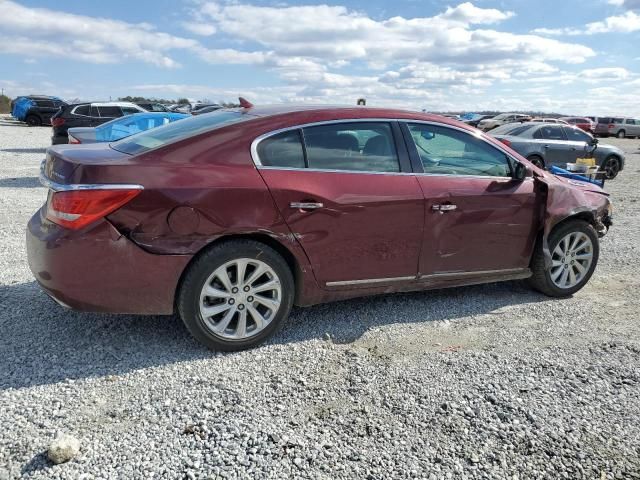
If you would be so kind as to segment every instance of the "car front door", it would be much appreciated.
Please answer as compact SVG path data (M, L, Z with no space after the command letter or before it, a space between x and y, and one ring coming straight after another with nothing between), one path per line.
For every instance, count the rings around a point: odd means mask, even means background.
M273 197L282 216L308 256L319 284L323 288L357 288L398 284L414 281L417 274L424 218L423 194L416 178L410 171L410 163L397 123L389 121L363 121L333 122L294 129L256 140L252 149L254 160Z
M626 119L625 123L626 135L627 136L637 137L640 136L640 122L639 120L631 119Z
M425 196L425 223L422 252L420 262L420 278L427 279L448 276L461 279L468 275L493 275L502 273L525 272L528 267L538 227L539 203L532 178L517 181L511 177L515 162L504 152L472 132L442 125L426 123L408 123L402 127L408 142L415 171L421 169L423 173L416 174Z
M577 127L570 127L567 126L563 127L570 146L570 157L567 158L567 162L574 162L579 158L585 158L592 155L588 154L591 150L590 146L592 139L592 137Z
M574 158L573 146L569 144L562 126L554 124L540 126L537 131L533 133L534 142L538 145L538 149L543 156L546 168L552 165L559 166L566 169L566 162L572 162Z

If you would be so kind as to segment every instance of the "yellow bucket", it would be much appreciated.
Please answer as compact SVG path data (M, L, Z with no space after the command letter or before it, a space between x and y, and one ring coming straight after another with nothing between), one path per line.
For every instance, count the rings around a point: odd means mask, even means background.
M596 159L594 158L579 158L576 160L576 164L581 165L586 165L591 167L596 166Z

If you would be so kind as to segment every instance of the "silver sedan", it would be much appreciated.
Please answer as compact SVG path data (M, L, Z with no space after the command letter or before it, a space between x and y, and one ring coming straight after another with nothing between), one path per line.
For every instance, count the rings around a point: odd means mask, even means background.
M567 163L575 163L577 159L592 156L596 158L597 165L605 172L608 179L613 179L624 167L625 156L623 151L614 146L605 144L598 144L593 155L589 155L597 141L590 135L578 128L570 125L531 123L505 125L492 130L490 134L537 165L546 168L554 165L565 169Z

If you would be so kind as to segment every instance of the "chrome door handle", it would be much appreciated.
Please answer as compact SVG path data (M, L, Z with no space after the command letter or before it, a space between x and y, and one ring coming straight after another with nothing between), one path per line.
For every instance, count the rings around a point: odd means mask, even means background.
M435 211L442 213L450 211L453 211L457 209L457 205L451 204L436 204L432 205L432 210Z
M316 209L323 208L323 203L317 202L290 202L290 207L295 209L310 210Z

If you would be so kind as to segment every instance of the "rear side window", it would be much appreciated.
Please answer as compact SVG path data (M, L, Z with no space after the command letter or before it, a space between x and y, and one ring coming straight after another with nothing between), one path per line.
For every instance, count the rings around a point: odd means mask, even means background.
M546 125L539 128L534 134L534 138L538 139L557 140L567 140L562 127L558 125Z
M38 107L54 108L54 103L53 101L45 100L38 100L35 102Z
M612 121L612 123L618 124L622 124L623 123L623 119L621 118L613 118Z
M73 113L77 115L89 116L90 114L90 106L88 105L80 105L74 109Z
M120 107L116 106L97 106L100 118L101 117L114 118L122 116L122 111Z
M138 109L132 107L128 107L124 106L126 107L121 107L122 112L124 115L128 115L137 113L141 113L142 112Z
M261 164L265 166L272 166L294 168L305 168L304 152L299 130L293 130L274 135L263 140L259 143L257 151Z
M390 124L381 122L350 122L344 123L330 124L304 128L303 131L308 167L312 169L375 172L400 172L400 165Z

